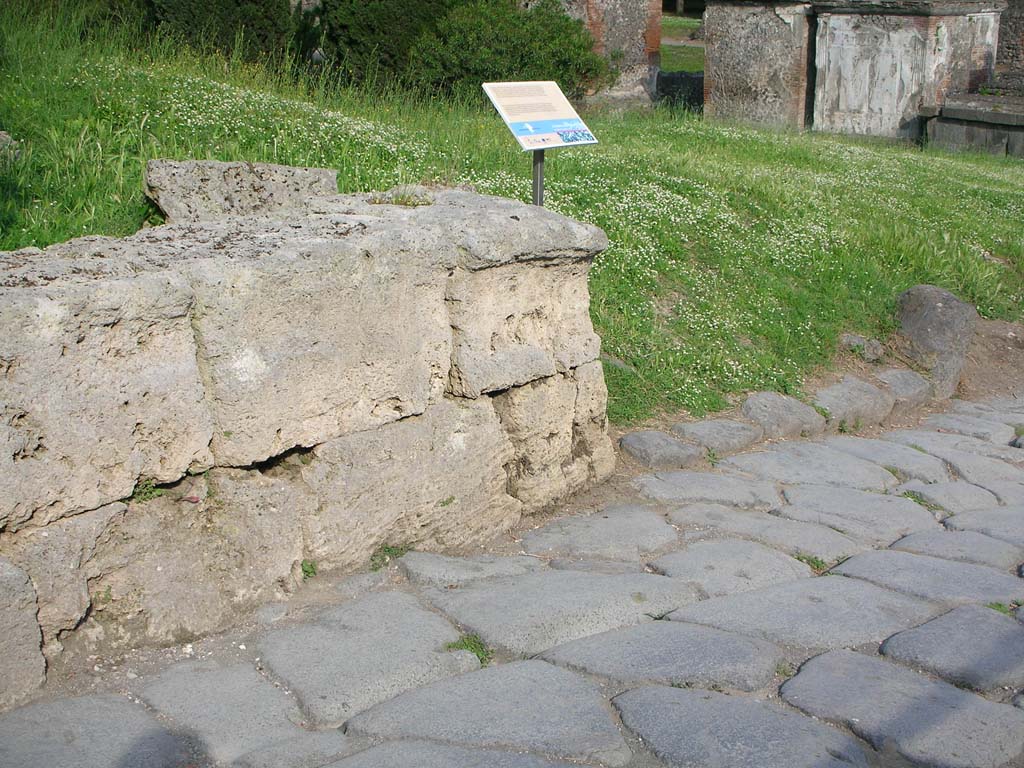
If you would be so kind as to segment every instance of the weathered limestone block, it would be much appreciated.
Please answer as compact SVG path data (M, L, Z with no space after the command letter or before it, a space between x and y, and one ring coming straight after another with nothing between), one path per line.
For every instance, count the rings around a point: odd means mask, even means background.
M260 601L282 597L300 582L304 547L301 520L317 510L317 502L292 468L280 467L266 471L212 470L207 478L191 477L156 499L130 503L126 514L109 528L97 545L97 553L87 567L93 609L90 620L102 627L105 640L120 647L181 642L225 627Z
M261 163L202 161L193 160L177 161L159 159L148 161L145 172L146 193L162 209L169 224L205 221L231 216L271 213L292 208L301 208L310 197L333 195L338 191L336 170L314 168L299 168Z
M211 445L218 465L247 466L300 446L312 446L343 434L370 429L423 411L431 398L439 396L448 376L451 342L444 300L445 272L429 260L412 258L400 249L362 242L363 256L343 242L292 242L257 261L204 260L187 268L197 296L196 323L200 359L218 428ZM359 231L347 223L337 236Z
M601 341L594 332L589 313L589 293L587 283L587 265L577 263L527 270L516 264L473 272L459 271L449 282L446 296L454 335L450 391L459 396L476 397L483 393L506 389L574 368L597 359Z
M802 129L809 120L807 95L808 65L811 52L809 25L810 4L800 3L767 3L709 2L704 16L706 49L704 114L719 118Z
M30 528L12 536L0 537L0 549L18 566L26 571L32 580L39 603L38 620L43 634L44 651L48 657L59 654L62 648L59 638L62 633L78 626L91 604L87 580L87 566L95 554L98 542L111 524L122 517L127 507L122 503L115 503L98 509L58 521L42 528Z
M506 493L505 465L513 459L512 445L503 433L490 398L475 400L442 399L423 413L373 431L347 435L314 448L312 461L302 467L302 476L321 502L318 513L305 519L308 556L327 567L363 566L380 544L403 545L430 552L457 545L483 543L518 521L521 504Z
M15 531L30 521L37 526L129 496L141 476L163 483L178 480L188 469L209 467L212 424L205 405L189 317L193 300L188 284L178 275L156 272L129 279L87 279L93 264L76 264L73 259L45 259L38 251L0 254L0 448L0 530ZM106 242L93 240L95 247L102 249Z
M37 607L35 594L27 574L4 558L0 558L0 666L0 711L13 706L41 685L44 681L45 661L40 649L40 630L35 617Z
M614 469L614 450L606 433L606 409L607 395L600 363L595 361L567 374L559 374L506 392L493 399L504 429L511 438L516 455L508 469L509 491L525 505L524 512L535 511L581 488L588 483L605 479Z

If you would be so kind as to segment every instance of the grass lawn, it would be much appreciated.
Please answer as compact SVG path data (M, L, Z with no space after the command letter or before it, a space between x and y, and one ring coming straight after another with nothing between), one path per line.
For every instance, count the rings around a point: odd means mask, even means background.
M705 50L703 46L683 45L675 45L663 42L660 49L661 57L661 69L668 72L676 71L699 72L704 70L705 56Z
M661 23L662 25L662 36L672 38L683 39L688 38L691 33L699 28L702 22L701 18L695 18L675 15L666 13L662 15Z
M799 394L803 375L831 358L840 331L887 334L897 293L916 282L938 283L977 303L986 316L1020 319L1024 299L1024 166L1019 161L943 154L890 143L810 134L774 132L709 122L691 114L660 109L627 113L591 113L586 116L601 145L549 153L547 173L550 208L605 228L612 245L596 262L591 275L592 315L606 353L622 363L607 366L611 417L621 422L643 419L660 411L686 409L698 414L723 407L732 393L764 388ZM142 164L153 157L262 161L338 168L342 191L366 191L419 180L474 184L483 193L530 199L530 164L488 105L416 99L406 93L354 91L277 66L252 65L177 48L164 40L148 40L135 29L83 24L79 13L62 12L54 19L18 0L0 6L0 126L25 142L21 160L0 172L0 250L49 244L84 234L126 235L156 215L142 194Z

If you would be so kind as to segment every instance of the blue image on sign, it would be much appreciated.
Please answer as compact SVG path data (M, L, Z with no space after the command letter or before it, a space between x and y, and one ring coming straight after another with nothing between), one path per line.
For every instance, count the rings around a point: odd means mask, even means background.
M509 127L515 136L522 137L551 134L556 134L564 143L592 143L597 141L582 120L577 119L564 119L509 123Z

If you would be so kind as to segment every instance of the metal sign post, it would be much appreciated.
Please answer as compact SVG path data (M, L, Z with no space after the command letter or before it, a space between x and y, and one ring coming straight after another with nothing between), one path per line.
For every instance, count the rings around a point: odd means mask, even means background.
M544 175L545 149L598 143L589 128L585 125L555 82L483 83L483 88L523 150L533 153L533 204L544 206Z
M543 207L544 203L544 174L545 150L542 149L533 151L533 205Z

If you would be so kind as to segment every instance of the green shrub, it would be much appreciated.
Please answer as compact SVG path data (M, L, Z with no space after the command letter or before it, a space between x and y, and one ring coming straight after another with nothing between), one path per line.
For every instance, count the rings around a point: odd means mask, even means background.
M232 50L240 37L243 41L245 54L251 56L284 51L290 43L293 30L293 17L289 0L152 0L154 15L159 24L172 33L193 44L209 44L223 50Z
M378 75L397 75L405 68L410 48L423 32L431 28L462 0L322 0L318 15L323 51L327 58L355 81Z
M446 94L460 94L480 98L482 82L506 80L556 80L569 97L578 97L605 81L610 73L608 63L593 50L594 41L581 22L567 16L558 0L540 0L525 11L512 0L473 0L467 4L452 9L433 31L427 31L410 51L407 79L415 85Z

